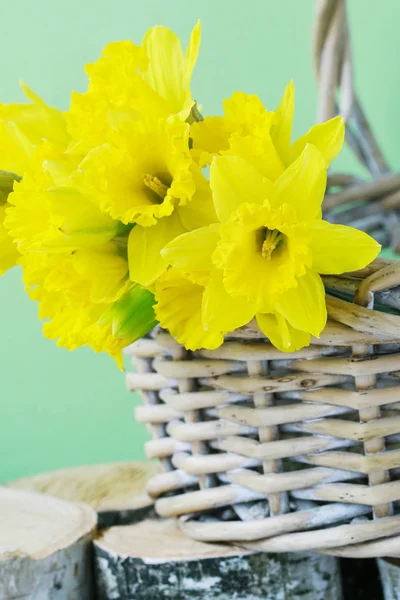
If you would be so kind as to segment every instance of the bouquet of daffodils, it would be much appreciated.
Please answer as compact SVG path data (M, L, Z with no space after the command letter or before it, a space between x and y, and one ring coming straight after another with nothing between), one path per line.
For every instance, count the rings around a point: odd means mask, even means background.
M259 328L279 350L291 352L309 344L311 335L319 337L327 318L324 286L320 274L337 274L363 268L377 256L381 246L364 232L322 220L321 206L326 186L327 168L342 146L345 127L340 117L315 126L293 143L291 136L294 107L294 88L290 82L276 111L267 111L258 96L237 92L223 102L223 116L203 116L190 92L190 81L199 50L200 24L194 28L184 55L178 36L165 27L155 26L146 33L140 46L128 41L108 44L98 61L85 67L90 82L85 93L73 93L69 110L64 113L50 106L23 84L29 104L0 105L0 273L19 263L29 296L38 302L45 335L70 350L87 344L96 351L106 351L121 364L122 348L150 331L158 322L189 350L218 348L227 334L256 318Z

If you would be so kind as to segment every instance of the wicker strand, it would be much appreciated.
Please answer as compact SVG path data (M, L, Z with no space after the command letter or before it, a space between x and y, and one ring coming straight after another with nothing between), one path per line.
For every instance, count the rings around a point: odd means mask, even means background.
M278 493L271 493L268 495L269 507L271 515L277 515L287 511L288 507L288 501L286 495L282 495ZM257 376L267 375L269 370L268 365L268 361L249 361L247 364L247 370L250 377ZM260 442L269 442L278 439L278 429L276 425L259 427L258 435ZM261 408L273 405L273 394L262 392L264 391L255 391L253 395L253 400L255 408ZM263 473L277 473L283 470L279 460L263 460L262 465Z
M347 123L346 139L359 160L365 165L372 175L377 176L390 170L373 135L359 101L354 91L353 74L345 0L316 0L316 14L313 38L313 46L314 62L318 87L319 100L317 118L320 123L340 113ZM336 95L339 91L339 105L336 104Z

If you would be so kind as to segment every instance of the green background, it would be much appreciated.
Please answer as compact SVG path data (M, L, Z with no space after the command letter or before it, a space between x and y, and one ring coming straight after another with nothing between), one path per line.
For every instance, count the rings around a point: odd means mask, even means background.
M62 3L51 0L1 0L0 71L0 101L5 102L22 101L17 81L21 78L49 103L63 109L68 107L71 89L82 91L86 86L83 64L96 60L106 42L129 38L138 43L146 29L155 24L164 24L175 30L186 44L191 29L200 17L203 26L202 45L192 84L194 97L202 104L204 113L220 114L222 100L236 90L259 94L269 109L275 107L287 82L292 78L296 86L296 135L304 132L314 122L316 94L310 55L313 6L312 0L203 0L199 2L184 0L71 0ZM124 376L107 356L97 355L86 349L69 353L42 336L36 305L28 300L23 289L19 270L15 269L0 281L0 481L65 466L97 462L143 458L144 427L134 423L133 408L138 399L125 391ZM393 168L400 168L399 137L400 84L397 58L400 54L398 27L400 20L400 3L396 0L350 0L349 7L357 90ZM337 167L353 170L359 168L346 150L336 162Z

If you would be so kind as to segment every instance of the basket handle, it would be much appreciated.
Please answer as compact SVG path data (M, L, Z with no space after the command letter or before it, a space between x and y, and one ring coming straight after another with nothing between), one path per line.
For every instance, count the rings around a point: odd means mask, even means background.
M385 267L374 272L361 282L354 297L354 302L361 306L369 306L373 299L373 293L390 289L391 289L400 285L400 262L396 262L385 266Z
M346 123L346 140L357 157L373 176L376 177L390 170L386 161L371 130L354 89L353 72L346 4L346 0L316 0L316 14L313 35L313 48L314 64L318 88L318 103L317 118L320 123L338 114L342 115Z

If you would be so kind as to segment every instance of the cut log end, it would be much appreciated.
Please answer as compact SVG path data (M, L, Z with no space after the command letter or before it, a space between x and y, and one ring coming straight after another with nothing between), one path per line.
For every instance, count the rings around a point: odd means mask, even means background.
M36 598L52 598L57 590L57 600L67 600L72 597L77 600L87 600L92 598L92 581L90 565L90 547L97 520L95 511L88 505L68 502L52 497L25 491L4 488L0 488L0 599L5 600Z
M198 542L184 536L173 520L147 520L129 527L114 527L102 533L95 542L95 563L98 600L117 598L124 600L148 600L168 598L174 600L198 599L217 600L275 600L279 598L296 598L301 596L302 600L341 600L340 579L337 560L331 557L308 554L293 555L252 553L237 547Z
M159 468L157 463L136 461L85 466L63 469L22 479L8 483L7 487L29 490L46 494L74 502L83 502L90 505L98 512L99 528L128 523L144 518L153 506L153 501L146 492L147 483L152 476L157 473Z

